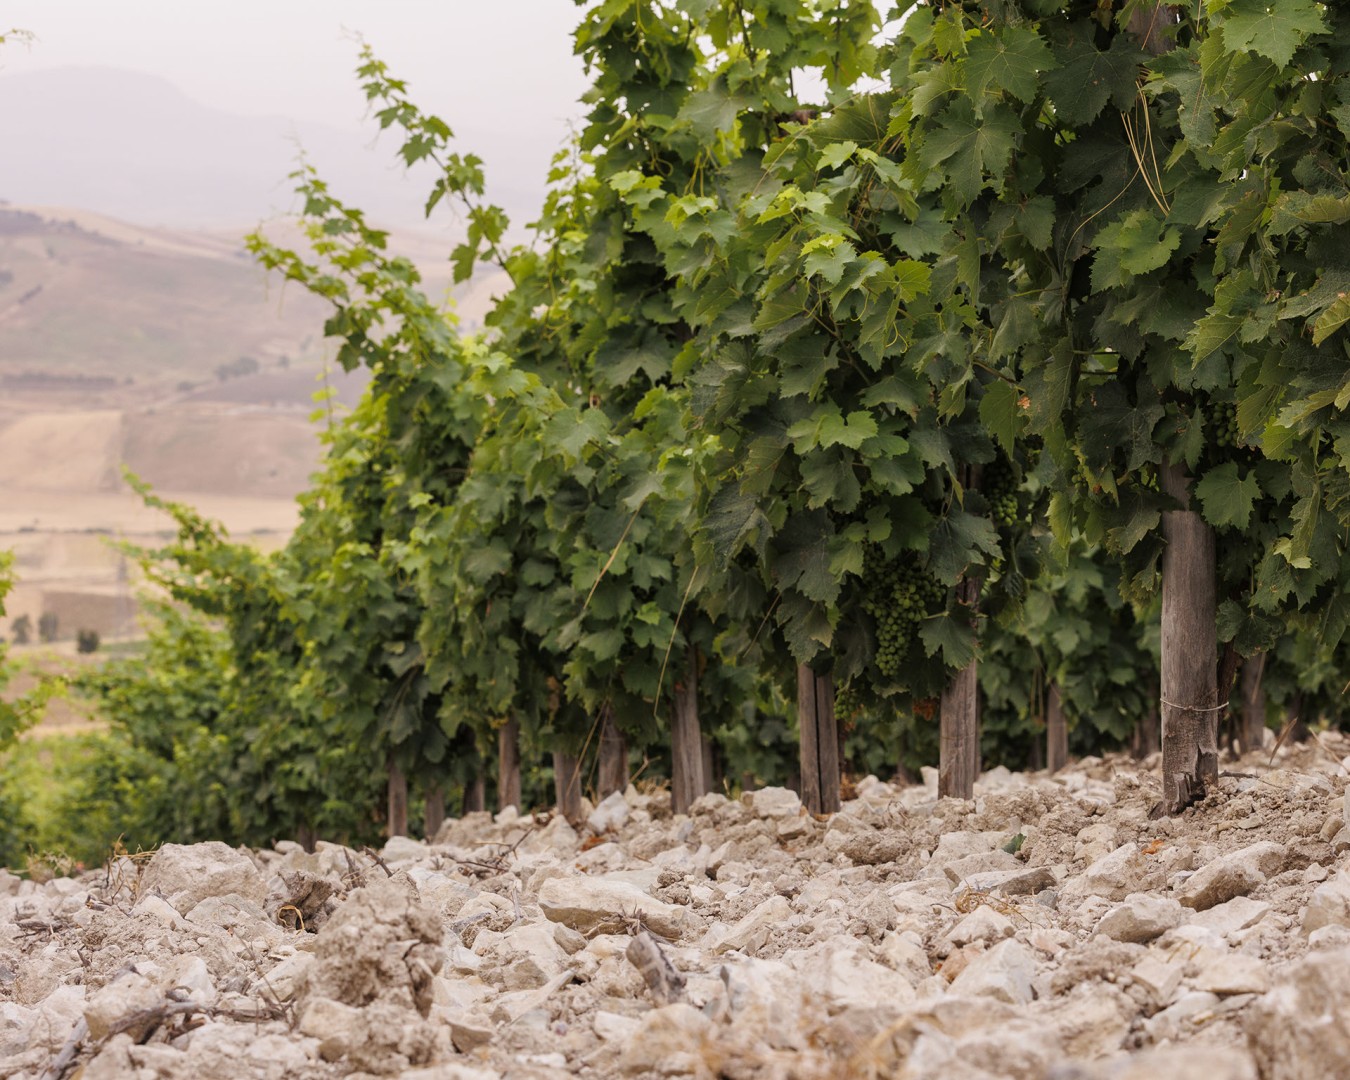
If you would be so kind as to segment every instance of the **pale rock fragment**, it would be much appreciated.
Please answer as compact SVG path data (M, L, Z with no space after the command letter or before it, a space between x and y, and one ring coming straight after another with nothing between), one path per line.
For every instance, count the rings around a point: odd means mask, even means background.
M161 922L166 928L175 929L180 929L184 928L183 916L162 897L152 892L141 896L132 910L136 913L150 916Z
M1311 932L1307 937L1309 948L1318 950L1339 949L1350 945L1350 927L1335 924L1331 924L1319 928Z
M713 849L708 858L706 866L706 873L711 877L716 878L717 873L722 867L733 859L735 855L735 846L733 841L728 840Z
M1195 989L1213 993L1221 997L1242 994L1264 994L1269 987L1269 978L1265 964L1256 957L1226 951L1204 950L1191 958L1190 964L1196 971L1196 975L1188 980Z
M1350 872L1342 870L1315 889L1304 912L1302 923L1302 932L1306 937L1324 926L1350 926Z
M316 998L307 1005L299 1017L298 1030L303 1034L318 1040L320 1053L325 1061L336 1061L347 1055L363 1026L359 1009L328 998Z
M380 852L381 859L392 868L426 859L429 853L427 845L423 842L407 836L399 835L390 838Z
M186 954L175 957L159 981L162 990L186 994L191 1000L204 1004L213 1003L217 995L214 983L206 963L201 956Z
M881 1009L885 1015L874 1017L876 1028L888 1021L897 1006L915 999L914 989L904 975L870 959L865 945L855 939L843 938L824 942L809 949L788 954L784 961L801 977L797 980L800 986L809 987L812 998L820 1002L829 1015L836 1015L847 1010L864 1011L872 1014Z
M491 1041L495 1033L496 1027L489 1019L479 1016L450 1017L448 1025L451 1041L457 1051L467 1054Z
M954 885L969 884L972 876L993 873L1022 873L1025 869L1025 865L1012 854L996 848L994 850L972 854L943 863L940 869Z
M921 937L912 931L886 933L880 943L879 952L881 960L906 978L913 987L933 975L933 968Z
M1172 1002L1145 1022L1144 1028L1152 1042L1188 1039L1213 1016L1213 1010L1220 1005L1221 999L1215 994L1205 991L1184 991Z
M982 942L993 944L1014 935L1016 928L1011 919L990 907L981 905L960 920L944 937L943 942L949 948L957 948L975 942Z
M1129 973L1133 982L1148 991L1156 1007L1165 1007L1174 1000L1181 986L1186 968L1184 960L1152 950L1133 965Z
M1134 893L1127 896L1123 902L1106 913L1097 925L1095 933L1123 942L1146 943L1181 924L1186 915L1185 909L1174 899L1142 893Z
M1284 848L1272 842L1264 841L1243 848L1214 860L1191 875L1177 892L1177 898L1185 906L1201 912L1240 895L1245 895L1281 869L1285 860Z
M315 960L314 954L305 952L298 952L284 959L255 981L250 988L250 993L274 995L281 1002L289 1001L297 996L303 987L307 975Z
M1110 900L1122 900L1131 893L1138 890L1148 870L1147 864L1136 843L1131 842L1117 848L1093 862L1083 873L1072 877L1063 885L1062 893L1073 896L1100 896Z
M1025 1004L1032 999L1032 981L1036 971L1036 960L1031 950L1016 940L1006 940L969 962L952 983L951 993L961 995L988 997L1014 1004Z
M26 1048L29 1040L29 1035L39 1015L37 1010L12 1002L0 1002L0 1058L7 1058Z
M164 844L151 860L140 883L140 894L159 893L181 915L185 915L206 898L235 894L260 906L267 894L267 882L249 857L221 842L210 841L191 845Z
M1083 828L1076 837L1074 852L1074 861L1090 864L1104 857L1116 848L1115 836L1116 831L1114 826L1105 822L1099 822Z
M626 824L630 815L630 809L623 793L615 791L601 801L587 819L587 827L597 836L616 832Z
M1138 1005L1114 986L1103 984L1079 984L1066 995L1052 1000L1036 1017L1041 1039L1055 1042L1063 1057L1092 1059L1118 1051L1129 1032L1138 1014Z
M640 1019L600 1009L592 1017L592 1027L597 1037L606 1042L626 1043L634 1037L643 1024Z
M717 924L712 927L702 941L702 947L715 954L736 950L752 953L763 947L774 930L785 925L793 915L792 906L786 898L775 894L758 905L733 925Z
M224 931L238 941L266 941L269 946L283 942L285 934L281 927L269 920L260 904L237 894L227 894L223 896L208 896L191 908L185 916L187 922L193 926Z
M799 796L789 789L778 787L765 787L742 795L742 803L750 808L755 815L762 818L780 819L801 814L802 804Z
M32 1005L35 1017L32 1033L33 1045L53 1044L48 1047L54 1051L65 1038L65 1034L82 1018L88 996L85 987L76 985L64 985L58 987L42 1001Z
M623 927L627 920L639 917L655 932L671 940L701 930L705 925L704 920L690 909L658 900L629 883L582 878L555 878L544 883L538 894L539 906L549 920L565 924L582 933L604 926Z
M399 1080L502 1080L502 1074L495 1070L475 1067L453 1062L443 1062L435 1065L404 1071L399 1075Z
M96 1041L124 1032L137 1041L159 1021L156 1011L164 1002L164 994L147 978L134 972L127 972L95 993L84 1006L84 1017L89 1029L90 1038Z
M1314 952L1279 973L1274 987L1248 1008L1246 1022L1248 1041L1264 1080L1318 1080L1350 1076L1350 948Z
M558 946L568 955L573 955L586 948L587 942L585 936L562 923L556 923L553 927L553 937Z
M507 992L541 987L563 970L568 955L558 943L550 924L536 921L515 926L504 932L502 942L495 951L496 964L491 981Z
M643 1017L640 1028L625 1048L620 1060L620 1066L624 1073L668 1076L691 1075L707 1075L702 1048L709 1042L711 1022L702 1012L685 1003L675 1003L654 1009Z
M986 854L997 849L1004 835L999 831L979 832L961 831L943 832L930 858L929 865L938 870L953 862L974 855Z
M1247 1051L1240 1048L1212 1046L1197 1046L1176 1047L1150 1048L1123 1059L1058 1066L1050 1071L1046 1080L1194 1080L1258 1080L1255 1063Z
M1272 908L1269 903L1244 896L1237 896L1230 900L1193 915L1188 924L1212 930L1224 935L1229 935L1254 926L1268 915Z

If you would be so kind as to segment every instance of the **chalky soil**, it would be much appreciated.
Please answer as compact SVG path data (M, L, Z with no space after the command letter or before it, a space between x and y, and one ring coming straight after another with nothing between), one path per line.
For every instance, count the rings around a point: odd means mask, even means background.
M165 847L148 860L122 859L95 873L37 883L0 872L0 1078L19 1080L280 1080L360 1076L450 1080L571 1077L900 1078L907 1080L1295 1080L1350 1076L1350 846L1345 800L1350 741L1328 734L1318 743L1236 763L1207 800L1176 819L1149 820L1160 794L1155 762L1086 759L1055 775L986 772L972 802L936 799L935 780L906 788L865 778L838 814L817 821L790 791L766 788L734 801L710 794L675 816L667 792L614 794L574 826L561 817L475 814L445 823L432 844L397 837L377 855L328 844L243 852L218 843Z

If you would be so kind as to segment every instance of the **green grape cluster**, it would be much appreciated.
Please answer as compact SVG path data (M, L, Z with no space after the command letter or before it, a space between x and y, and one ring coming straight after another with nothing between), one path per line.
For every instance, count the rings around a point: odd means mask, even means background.
M1206 428L1209 441L1217 448L1226 449L1238 446L1240 438L1236 405L1232 403L1213 403Z
M1019 503L1016 477L1010 462L1000 452L990 464L984 465L980 486L989 504L991 518L995 525L1001 527L1012 527L1019 519Z
M877 635L876 667L884 677L891 678L899 675L905 659L917 637L919 626L926 616L940 609L946 598L946 589L909 554L887 561L878 549L869 547L865 558L864 575L867 591L861 607L876 621Z
M850 728L862 710L862 701L859 688L853 680L836 690L834 704L836 721Z

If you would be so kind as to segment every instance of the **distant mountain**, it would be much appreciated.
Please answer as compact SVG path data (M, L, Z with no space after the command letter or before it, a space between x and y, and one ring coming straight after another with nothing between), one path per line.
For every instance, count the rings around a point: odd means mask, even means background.
M321 334L328 305L264 272L244 249L239 232L147 228L78 209L0 205L0 393L74 391L85 405L116 407L129 395L144 401L147 388L186 392L198 385L240 380L256 371L316 371L322 357L336 350ZM451 297L466 328L478 326L492 297L509 285L503 274L486 273L452 291L444 242L424 235L393 232L390 249L411 258L423 270L425 291L438 301ZM294 244L299 236L290 224L277 221L264 229L280 243ZM265 380L257 383L255 401L271 401L276 387ZM230 396L240 401L237 385Z
M236 115L199 104L162 78L119 69L99 67L49 69L0 75L0 198L16 203L77 206L142 224L178 227L248 227L263 218L293 209L289 176L302 149L343 199L364 209L372 219L407 229L428 227L421 210L430 182L425 173L408 178L395 158L394 136L384 136L375 146L376 124L352 133L315 123L295 124L281 117ZM521 224L532 219L542 202L544 178L491 177L491 195ZM466 127L457 125L469 149L474 145ZM438 225L453 229L448 214L435 218Z

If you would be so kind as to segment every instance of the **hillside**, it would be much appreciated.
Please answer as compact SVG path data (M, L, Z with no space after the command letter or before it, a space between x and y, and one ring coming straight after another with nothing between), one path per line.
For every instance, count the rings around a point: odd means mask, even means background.
M80 617L105 634L124 630L100 616L102 592L128 590L122 560L104 544L71 544L86 532L141 538L165 528L163 516L146 510L121 477L126 465L168 497L192 504L239 534L286 534L296 521L295 496L305 488L321 454L314 396L328 387L337 413L356 401L366 377L324 365L332 350L321 334L326 305L263 274L244 250L241 229L208 231L143 227L75 209L0 206L0 546L19 552L22 578L8 605L8 618L40 612L82 590L91 598ZM504 279L489 274L453 291L442 238L395 233L390 245L425 268L427 292L455 305L464 326L476 326ZM268 234L289 245L298 240L293 224L267 223Z

